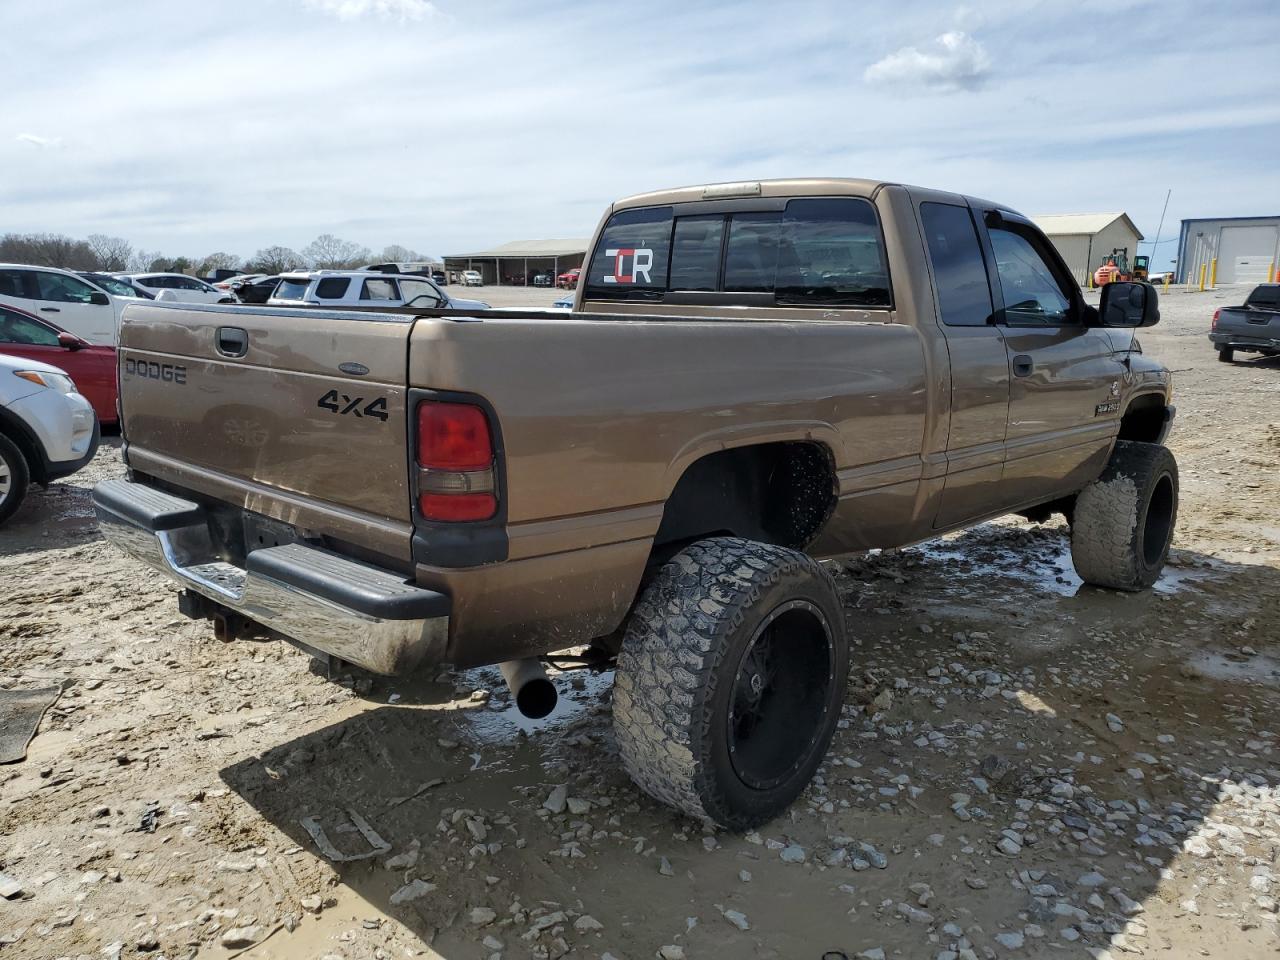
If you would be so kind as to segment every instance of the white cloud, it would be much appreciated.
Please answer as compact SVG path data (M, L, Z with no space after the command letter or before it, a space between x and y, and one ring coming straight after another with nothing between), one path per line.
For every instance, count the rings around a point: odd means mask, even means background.
M435 12L434 5L428 0L306 0L307 5L324 13L332 15L342 20L356 20L370 15L385 19L408 20L420 20Z
M914 46L904 47L868 67L863 76L868 83L932 87L939 89L973 89L981 85L989 74L991 62L984 45L963 31L952 31L939 36L923 50Z
M19 133L15 138L16 141L28 144L43 149L49 147L55 147L61 144L61 138L49 138L29 133Z

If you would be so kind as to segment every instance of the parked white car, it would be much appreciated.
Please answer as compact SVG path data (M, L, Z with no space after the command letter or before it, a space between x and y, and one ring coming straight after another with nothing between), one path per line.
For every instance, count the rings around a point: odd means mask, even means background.
M267 305L288 306L303 303L339 308L346 306L407 306L428 309L488 310L490 305L481 301L450 297L445 290L428 278L415 275L395 275L364 271L317 271L284 274Z
M198 303L235 303L236 299L229 291L221 290L206 282L194 277L176 273L141 273L124 275L143 288L155 294L158 300Z
M472 270L467 270L462 272L462 278L464 286L484 286L483 276L478 271Z
M92 282L69 271L54 268L15 264L0 264L0 302L42 317L92 343L111 346L116 346L119 317L127 300L117 299Z
M94 456L99 442L99 425L89 401L79 393L70 377L57 367L25 358L0 355L0 526L11 517L22 501L31 482L46 484L78 471Z

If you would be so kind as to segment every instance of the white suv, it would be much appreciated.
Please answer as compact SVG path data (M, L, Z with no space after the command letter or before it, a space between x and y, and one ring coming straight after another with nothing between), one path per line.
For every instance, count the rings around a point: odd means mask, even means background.
M301 303L339 308L345 306L405 306L429 309L481 310L490 309L489 304L479 301L451 297L429 278L413 275L396 275L363 271L314 271L316 272L282 274L273 296L267 301L268 305L283 306L297 305Z
M99 442L99 425L89 401L79 394L71 378L57 367L24 358L0 355L0 525L17 510L31 481L44 485L78 471L94 456Z
M118 299L92 282L69 271L55 268L16 264L0 264L0 305L9 305L37 315L93 343L108 346L116 346L119 317L125 304L132 301Z
M150 292L156 294L157 299L181 302L206 303L236 303L236 298L229 291L221 290L206 282L183 274L171 273L143 273L125 275L135 283Z

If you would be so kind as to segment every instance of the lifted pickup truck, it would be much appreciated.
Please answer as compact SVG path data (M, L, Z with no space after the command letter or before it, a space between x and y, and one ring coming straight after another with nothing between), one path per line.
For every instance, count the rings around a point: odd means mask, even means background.
M1280 283L1268 283L1257 286L1240 306L1224 307L1214 311L1209 337L1218 353L1219 361L1233 363L1236 351L1258 353L1266 357L1280 355Z
M128 479L100 483L94 497L105 535L185 586L181 607L231 634L251 620L313 652L389 675L423 666L500 664L522 710L544 715L555 696L537 658L581 644L617 668L612 711L624 765L644 790L688 814L738 829L773 818L799 794L824 756L840 712L849 660L843 605L819 557L911 544L1006 513L1070 518L1074 564L1086 582L1127 591L1151 586L1165 562L1177 511L1178 467L1162 443L1172 418L1169 372L1135 349L1132 328L1158 321L1156 292L1145 283L1108 284L1099 310L1088 305L1052 245L1024 216L988 201L889 183L835 179L716 185L645 194L613 204L599 226L572 312L350 312L246 307L130 305L120 334L121 390Z

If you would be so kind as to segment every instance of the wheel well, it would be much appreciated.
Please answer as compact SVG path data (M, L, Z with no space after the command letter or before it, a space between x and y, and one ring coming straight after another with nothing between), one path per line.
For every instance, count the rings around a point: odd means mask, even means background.
M728 449L707 455L688 466L667 500L654 545L654 558L663 559L687 543L706 536L728 534L794 548L804 547L818 533L834 509L837 490L833 456L827 446L811 442L779 442Z
M16 446L25 459L30 480L35 483L42 484L46 483L46 474L40 449L29 433L17 419L0 410L0 435L6 438Z
M1157 394L1147 394L1134 399L1126 410L1121 420L1118 439L1123 440L1153 443L1158 441L1165 425L1166 409L1164 398Z

